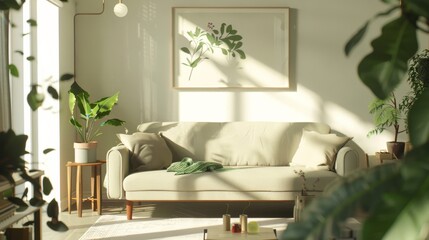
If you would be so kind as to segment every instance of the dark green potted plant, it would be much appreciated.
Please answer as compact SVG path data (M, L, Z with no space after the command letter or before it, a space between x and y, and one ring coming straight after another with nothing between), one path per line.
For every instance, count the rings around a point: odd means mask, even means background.
M75 161L81 163L92 162L96 162L96 150L97 142L93 139L102 134L101 127L109 125L112 126L122 126L125 122L117 118L109 119L98 124L99 121L110 114L114 106L118 103L119 92L109 97L105 97L91 103L89 99L90 96L88 92L83 89L74 81L69 91L69 107L72 115L69 121L74 127L80 138L80 142L75 142L74 146L75 150ZM76 118L74 114L77 106L79 118Z
M429 50L425 49L410 59L409 66L407 81L411 89L406 96L405 95L400 104L399 107L404 113L405 116L408 116L409 110L411 109L415 102L421 95L429 86ZM408 141L406 144L406 151L411 148L410 144ZM408 133L408 121L405 121L405 128Z
M387 148L388 152L392 154L394 158L401 159L404 154L405 142L401 141L398 141L399 134L406 131L405 127L401 128L401 124L404 124L405 118L405 108L401 107L393 91L390 96L384 100L376 98L370 103L369 107L369 111L374 117L375 129L371 130L367 135L370 136L381 133L385 130L389 128L394 128L394 140L386 143Z

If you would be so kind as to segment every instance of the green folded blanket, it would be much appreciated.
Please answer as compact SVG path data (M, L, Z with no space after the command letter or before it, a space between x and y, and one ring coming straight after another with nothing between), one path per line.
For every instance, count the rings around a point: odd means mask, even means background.
M170 165L167 169L167 172L176 172L175 176L176 175L182 175L186 174L199 173L213 171L218 169L223 168L222 164L217 163L213 162L199 161L194 161L190 158L189 157L185 157L179 162L175 162Z

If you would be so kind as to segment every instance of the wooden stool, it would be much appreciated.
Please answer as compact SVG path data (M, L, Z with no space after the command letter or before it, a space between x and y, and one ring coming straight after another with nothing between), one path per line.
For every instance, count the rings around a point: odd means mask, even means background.
M82 197L83 193L82 176L82 167L91 167L91 196L83 200L86 201L91 201L93 211L97 210L99 215L101 215L101 166L107 162L104 160L100 160L92 163L83 163L67 162L66 166L67 168L67 179L68 201L68 209L69 215L71 212L71 205L72 199L76 200L77 209L78 217L82 217ZM76 181L76 198L72 198L72 170L73 166L77 168Z

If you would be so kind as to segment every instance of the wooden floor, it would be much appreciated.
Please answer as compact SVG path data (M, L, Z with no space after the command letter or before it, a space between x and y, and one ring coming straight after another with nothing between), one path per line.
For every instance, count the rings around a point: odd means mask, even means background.
M135 205L134 216L145 217L171 218L176 217L199 217L203 218L220 217L226 212L227 205L224 203L143 203L140 205ZM82 218L77 217L75 207L70 215L67 211L61 212L59 220L64 222L69 227L69 231L62 233L53 231L46 226L47 217L45 211L42 215L42 239L47 240L77 240L86 232L88 228L92 226L99 217L96 212L91 212L89 204L84 204L84 209ZM251 203L250 206L246 203L230 203L228 213L236 217L244 211L248 215L254 217L293 217L293 203ZM125 201L104 201L102 209L104 215L110 215L117 214L125 216Z

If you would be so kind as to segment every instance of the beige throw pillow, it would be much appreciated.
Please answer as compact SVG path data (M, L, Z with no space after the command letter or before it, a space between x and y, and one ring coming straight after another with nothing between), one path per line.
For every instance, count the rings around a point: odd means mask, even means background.
M172 162L172 156L171 152L162 137L154 133L142 133L138 132L131 135L123 134L117 134L118 137L125 146L131 151L130 164L130 171L135 172L166 169Z
M317 167L318 166L329 166L330 169L332 169L335 159L336 154L342 146L343 146L352 138L338 136L334 134L321 134L317 132L313 131L305 131L304 129L302 136L299 146L290 164L292 166Z

